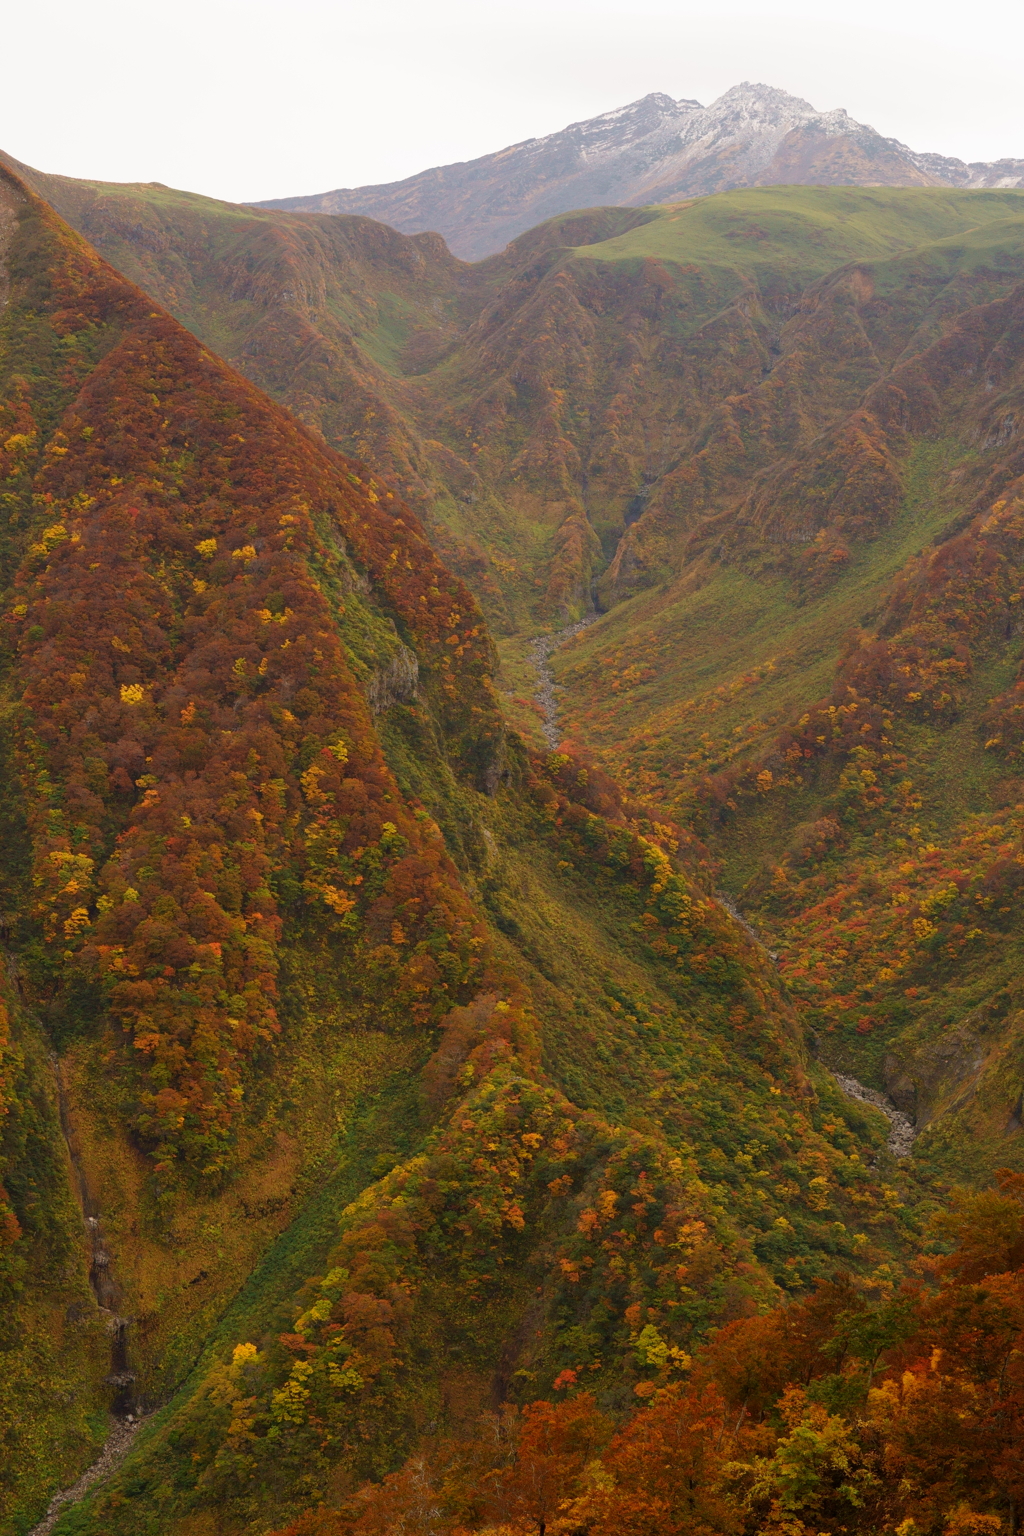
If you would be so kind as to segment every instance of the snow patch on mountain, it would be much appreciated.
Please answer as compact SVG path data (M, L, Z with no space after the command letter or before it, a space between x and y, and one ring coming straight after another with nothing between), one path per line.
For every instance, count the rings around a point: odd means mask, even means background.
M778 184L991 187L1024 187L1024 159L968 164L955 158L916 152L837 108L822 112L806 101L767 84L744 81L708 105L658 92L540 138L529 139L475 160L431 169L400 182L267 202L258 206L371 216L409 234L435 229L445 236L456 255L474 260L498 250L519 234L551 217L599 205L635 206L749 186Z

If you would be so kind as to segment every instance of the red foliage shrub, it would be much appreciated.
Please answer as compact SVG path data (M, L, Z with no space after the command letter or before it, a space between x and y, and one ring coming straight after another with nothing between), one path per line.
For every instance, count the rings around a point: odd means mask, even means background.
M30 391L12 397L10 418L41 438L30 488L35 524L15 585L13 619L22 702L20 764L34 846L35 916L56 969L71 962L100 977L111 1016L123 1026L142 1074L136 1128L164 1165L181 1155L212 1178L223 1172L250 1056L276 1035L275 980L283 914L279 894L293 872L311 915L345 942L361 986L378 997L385 1017L440 1017L480 973L483 935L432 821L405 804L383 758L366 701L353 676L316 569L342 551L413 646L452 754L481 783L493 779L502 732L489 684L490 645L471 597L435 558L413 519L386 491L315 440L96 258L30 198L38 245L29 267L53 330L82 350L58 427L44 441L42 407ZM88 338L103 327L110 343L100 363L90 364ZM11 303L28 302L16 284Z

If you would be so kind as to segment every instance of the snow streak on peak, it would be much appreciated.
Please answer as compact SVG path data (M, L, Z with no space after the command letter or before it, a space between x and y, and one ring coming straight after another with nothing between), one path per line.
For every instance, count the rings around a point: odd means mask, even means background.
M400 182L269 202L263 206L372 216L408 234L440 230L456 255L475 260L498 250L517 235L549 218L600 205L636 206L750 186L782 184L995 187L1024 187L1024 161L972 165L935 154L920 154L852 118L842 107L822 112L803 99L764 83L743 81L709 104L657 92L542 137L529 139L472 161L430 169Z

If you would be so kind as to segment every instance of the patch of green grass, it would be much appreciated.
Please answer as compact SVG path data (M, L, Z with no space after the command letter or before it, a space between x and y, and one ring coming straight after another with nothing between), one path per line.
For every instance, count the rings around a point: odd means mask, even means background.
M355 330L355 339L373 360L390 374L400 376L403 372L401 358L419 315L419 309L404 297L383 291L377 298L377 320L374 326Z
M656 218L600 244L577 248L576 255L599 261L659 259L733 275L735 284L754 277L763 287L800 286L851 261L877 261L939 242L945 243L935 259L955 260L957 251L969 246L972 258L979 261L996 247L1019 240L1024 223L1024 192L1005 190L972 192L941 188L915 189L781 186L738 190L656 209Z

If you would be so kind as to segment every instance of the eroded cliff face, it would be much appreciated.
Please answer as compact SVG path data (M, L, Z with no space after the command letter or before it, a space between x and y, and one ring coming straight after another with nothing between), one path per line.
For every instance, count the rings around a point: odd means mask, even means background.
M964 1172L975 1170L1011 1148L1021 1128L1020 1094L1023 1020L1014 985L995 990L986 1000L953 1021L938 1035L922 1025L907 1031L887 1050L883 1064L886 1089L894 1102L912 1116L920 1132L932 1127L949 1149L962 1140L974 1143L965 1159Z

